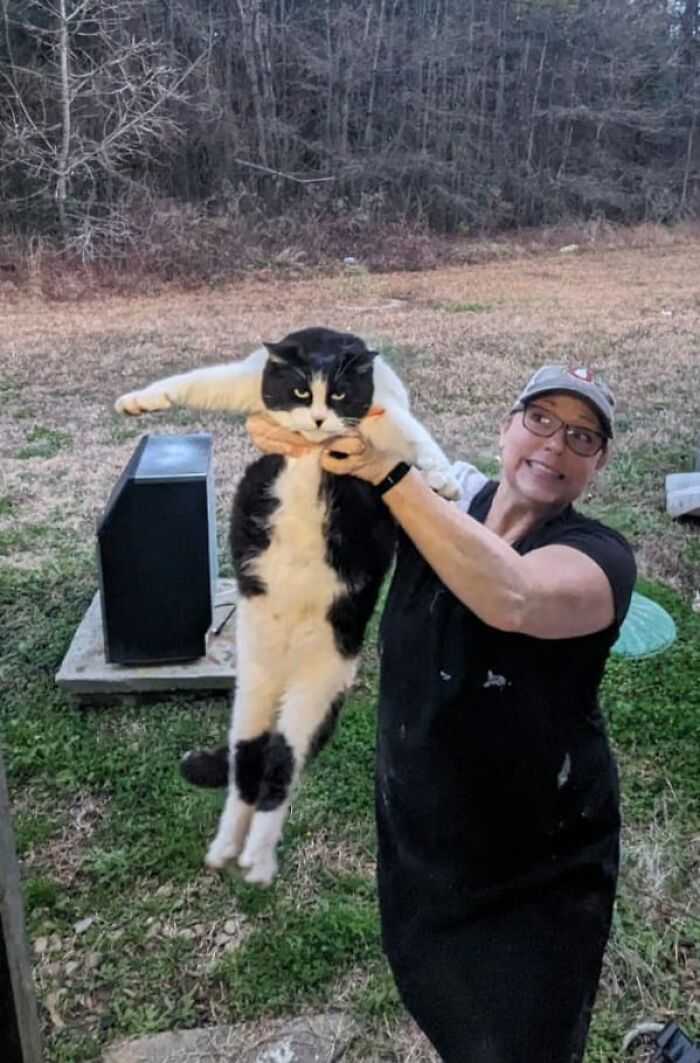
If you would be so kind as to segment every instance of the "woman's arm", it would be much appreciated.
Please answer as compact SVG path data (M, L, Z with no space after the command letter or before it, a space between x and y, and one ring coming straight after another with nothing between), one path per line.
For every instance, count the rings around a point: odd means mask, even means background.
M614 621L613 594L608 579L598 564L577 549L561 545L546 546L522 556L495 533L436 495L428 486L417 471L413 470L383 496L386 505L444 584L484 622L499 629L550 639L581 636L605 628ZM378 485L394 465L395 458L377 451L356 437L344 437L325 446L320 462L327 471L339 474L351 473ZM343 459L331 456L341 451L348 455Z

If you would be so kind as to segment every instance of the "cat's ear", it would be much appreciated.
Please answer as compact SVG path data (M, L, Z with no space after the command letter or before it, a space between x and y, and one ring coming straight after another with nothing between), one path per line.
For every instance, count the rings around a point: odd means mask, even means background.
M352 366L352 371L357 375L363 375L372 371L374 358L376 357L378 352L368 349L362 339L353 336L348 338L342 345L341 351L345 364L348 368Z
M370 349L364 348L361 353L353 364L353 370L359 375L363 375L372 372L374 359L378 356L378 352Z
M299 349L297 343L283 341L279 342L263 341L263 344L268 351L271 361L277 364L283 364L298 363L299 359Z

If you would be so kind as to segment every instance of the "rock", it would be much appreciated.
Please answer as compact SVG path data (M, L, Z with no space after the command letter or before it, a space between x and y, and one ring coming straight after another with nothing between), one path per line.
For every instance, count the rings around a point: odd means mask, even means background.
M94 921L94 917L86 917L81 920L74 925L74 931L77 936L83 933L93 925Z
M306 1017L291 1020L271 1020L226 1027L173 1032L124 1042L107 1049L102 1058L102 1063L189 1063L196 1058L199 1063L266 1063L325 1063L332 1059L340 1059L358 1032L356 1024L340 1011Z

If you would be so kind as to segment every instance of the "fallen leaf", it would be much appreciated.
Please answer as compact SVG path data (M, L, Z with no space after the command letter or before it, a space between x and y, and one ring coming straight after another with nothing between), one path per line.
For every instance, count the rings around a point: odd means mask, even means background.
M61 998L65 993L65 989L59 989L47 995L44 1001L46 1009L55 1028L60 1029L64 1027L65 1023L58 1010L58 1004Z

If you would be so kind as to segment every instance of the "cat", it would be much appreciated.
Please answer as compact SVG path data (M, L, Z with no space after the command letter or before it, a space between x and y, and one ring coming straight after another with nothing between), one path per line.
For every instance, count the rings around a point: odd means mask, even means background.
M205 863L219 869L237 860L247 882L269 885L277 870L276 850L292 795L306 760L317 753L331 734L346 691L353 682L366 627L395 551L395 526L388 509L371 484L352 476L334 476L323 472L316 451L294 459L267 453L248 466L235 492L229 538L240 599L236 614L237 677L227 749L189 754L183 761L184 776L207 786L228 782L228 796ZM315 442L356 429L378 446L419 467L430 486L446 498L455 499L461 490L445 455L423 426L411 416L406 390L389 365L357 336L316 326L291 333L278 342L266 343L241 361L169 377L117 399L116 410L130 414L161 410L174 404L247 413L266 412L284 426Z

